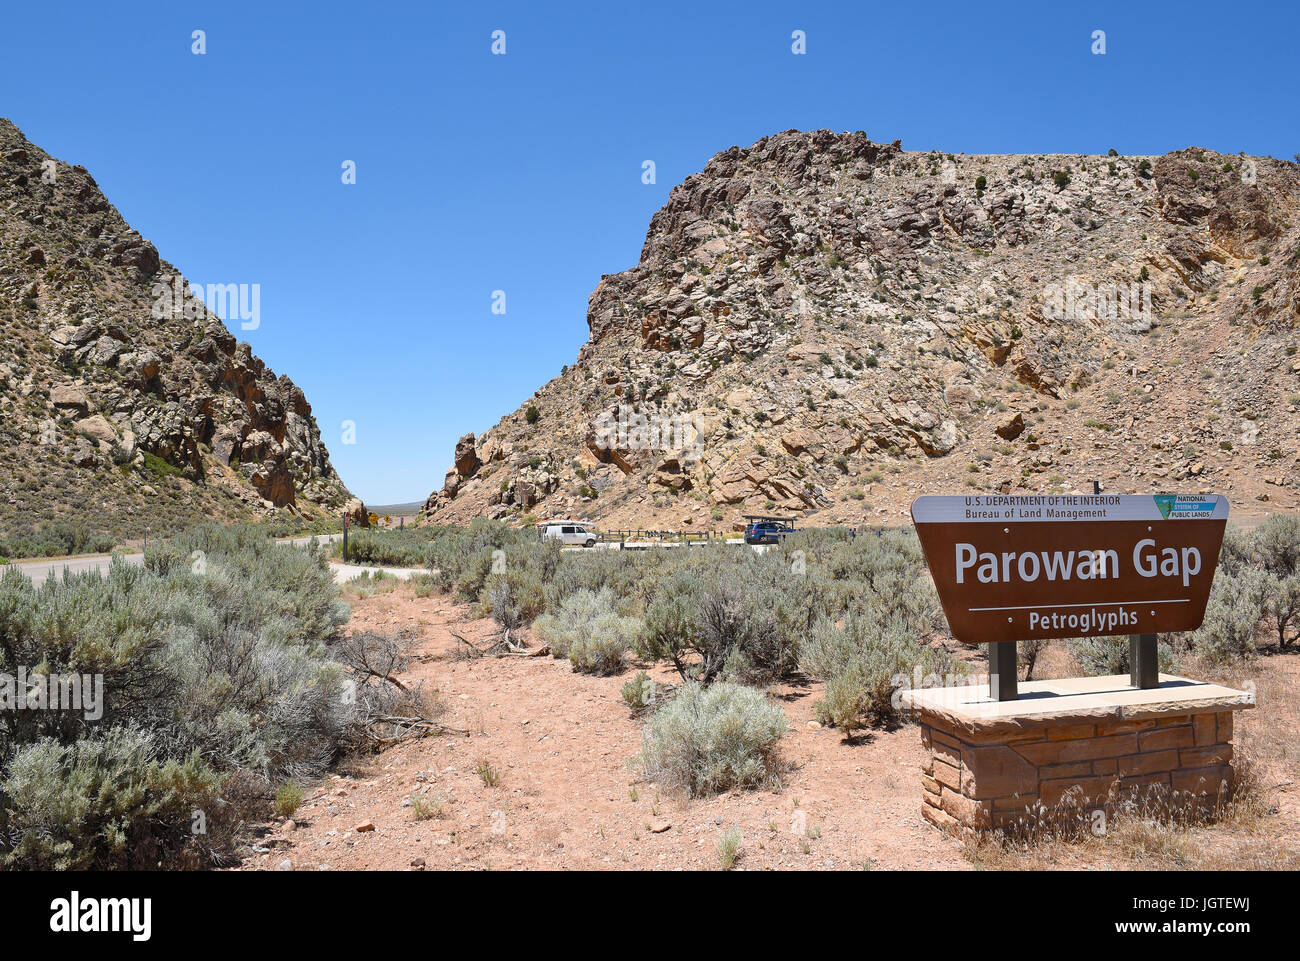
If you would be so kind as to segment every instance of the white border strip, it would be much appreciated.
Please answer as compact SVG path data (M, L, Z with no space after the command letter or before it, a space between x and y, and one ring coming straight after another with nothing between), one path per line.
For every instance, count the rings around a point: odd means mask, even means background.
M913 502L911 513L915 523L990 523L1137 521L1162 522L1168 520L1226 520L1229 512L1228 500L1221 495L1010 495L981 494L966 496L921 496ZM1169 508L1168 517L1161 506Z
M1050 609L1117 606L1132 605L1145 605L1179 603L1190 603L1190 599L1182 599L1154 600L1141 600L1106 602L1093 602L1064 604L1044 602L1040 604L1018 606L967 608L968 612L987 612Z

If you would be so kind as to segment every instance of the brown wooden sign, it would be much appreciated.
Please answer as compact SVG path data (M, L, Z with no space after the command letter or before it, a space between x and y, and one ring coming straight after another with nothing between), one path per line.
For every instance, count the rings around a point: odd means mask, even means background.
M912 517L952 633L960 642L976 643L1053 638L1188 631L1201 626L1228 516L1228 502L1220 495L1159 495L986 495L918 498L912 505Z

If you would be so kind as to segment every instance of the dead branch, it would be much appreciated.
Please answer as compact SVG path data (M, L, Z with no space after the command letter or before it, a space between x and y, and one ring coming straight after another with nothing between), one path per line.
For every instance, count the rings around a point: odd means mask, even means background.
M434 735L451 734L469 736L469 730L454 728L431 719L413 716L382 715L370 718L362 730L366 740L378 749L382 749L403 741Z
M490 652L490 648L486 649L479 648L457 632L451 631L451 635L458 641L465 645L471 657L481 657L485 656Z
M543 656L551 653L551 648L549 644L533 650L523 649L509 650L500 652L495 656L502 657L510 656L530 658Z

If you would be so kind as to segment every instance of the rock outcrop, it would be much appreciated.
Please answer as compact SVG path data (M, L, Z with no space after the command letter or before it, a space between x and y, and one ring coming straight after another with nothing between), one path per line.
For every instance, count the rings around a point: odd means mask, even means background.
M277 376L199 300L188 294L189 284L111 206L85 168L64 164L29 142L11 122L0 119L0 318L2 326L0 404L5 436L0 465L0 529L11 530L66 518L131 536L148 527L156 531L205 518L248 519L283 513L336 516L351 497L334 470L303 391L285 376Z
M457 443L454 468L425 505L425 517L444 523L478 516L577 515L636 526L731 525L744 512L794 511L816 523L894 520L919 492L1090 491L1093 478L1110 490L1143 490L1177 484L1253 499L1268 485L1272 503L1296 503L1300 376L1300 170L1295 163L1188 148L1158 157L912 153L857 133L787 131L719 154L674 189L652 220L637 265L602 277L588 300L589 337L572 364L494 426Z

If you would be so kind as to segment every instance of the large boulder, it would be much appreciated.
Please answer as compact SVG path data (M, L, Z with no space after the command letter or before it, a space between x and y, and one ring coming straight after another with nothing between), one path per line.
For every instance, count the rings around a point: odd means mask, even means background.
M242 462L261 461L281 452L281 448L272 435L266 431L256 430L249 433L240 446L239 456Z
M84 438L79 438L72 457L74 464L79 467L93 467L98 466L100 459L95 450Z
M656 466L652 478L653 482L674 490L689 490L692 486L692 481L686 471L687 465L682 457L674 452L664 456Z
M74 429L78 434L95 441L101 445L111 445L118 440L117 432L107 420L101 415L96 415L77 421L74 425Z
M216 429L211 441L211 447L213 454L221 463L229 465L233 456L236 460L240 456L242 444L242 425L222 425Z
M467 433L458 440L455 450L454 463L456 471L463 477L471 476L479 467L480 463L475 447L475 434Z
M360 498L352 497L345 506L344 511L350 527L369 527L369 514L364 504Z
M295 491L293 477L285 461L279 455L262 462L249 479L260 495L277 508L295 503Z
M50 399L53 406L66 412L73 412L84 414L88 412L89 406L88 398L83 390L69 385L63 385L50 388Z
M955 422L951 420L944 420L937 428L925 431L915 431L911 432L918 445L927 456L934 457L946 456L955 448L960 438L960 435Z
M994 428L996 434L1006 440L1013 440L1020 436L1025 427L1023 416L1020 412L1014 412L998 422Z
M821 446L821 437L814 431L807 428L799 428L785 433L780 438L780 443L789 453L796 456L810 450Z

